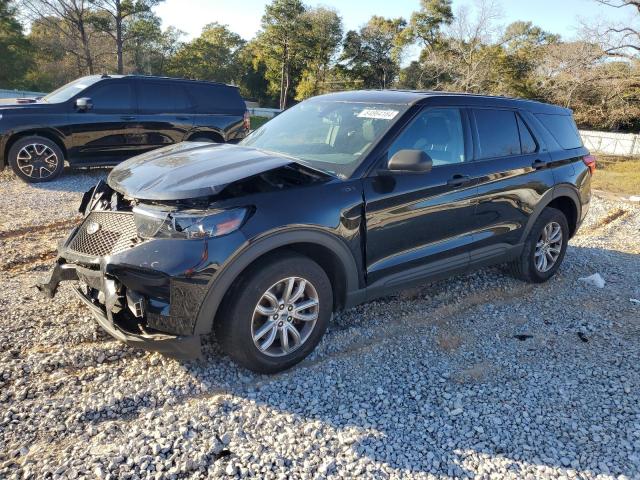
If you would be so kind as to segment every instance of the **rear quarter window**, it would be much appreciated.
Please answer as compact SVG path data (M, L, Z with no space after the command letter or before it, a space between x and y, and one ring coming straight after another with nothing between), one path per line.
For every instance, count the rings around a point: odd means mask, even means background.
M571 115L541 114L535 114L536 117L555 139L563 149L567 150L582 147L583 145L582 141L575 123Z
M194 83L187 88L196 106L196 113L227 114L242 115L247 108L237 88L225 85L199 84Z

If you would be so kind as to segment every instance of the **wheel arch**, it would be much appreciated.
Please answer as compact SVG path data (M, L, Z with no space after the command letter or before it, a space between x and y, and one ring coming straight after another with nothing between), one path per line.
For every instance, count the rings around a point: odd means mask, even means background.
M65 160L68 160L68 154L66 146L62 138L62 135L50 129L41 129L35 128L22 131L14 132L6 142L3 154L4 154L5 163L8 165L8 156L11 149L14 144L21 139L30 136L37 136L46 138L54 142L60 148L63 153Z
M545 193L530 216L520 241L524 242L530 232L533 225L543 210L548 207L555 208L563 212L569 225L570 233L570 238L574 236L577 230L578 224L578 220L580 217L581 205L576 188L569 185L559 185Z
M204 131L200 130L190 131L186 138L186 142L196 138L207 138L217 143L225 143L224 135L220 132L215 131L211 130Z
M329 233L313 230L296 230L272 234L248 245L223 266L209 283L207 292L198 312L194 334L206 334L211 332L220 306L240 276L257 261L292 251L309 257L321 266L331 281L334 298L334 311L343 308L347 300L347 294L359 288L358 268L352 253L344 242Z

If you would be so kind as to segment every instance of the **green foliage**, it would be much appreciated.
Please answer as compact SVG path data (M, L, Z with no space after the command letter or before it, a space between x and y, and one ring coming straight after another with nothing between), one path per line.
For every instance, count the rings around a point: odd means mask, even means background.
M241 73L240 51L246 42L237 34L230 31L227 26L215 22L204 26L201 36L183 45L172 57L166 71L171 75L188 78L218 81L228 83L238 83Z
M31 64L30 53L32 47L23 32L22 26L16 18L16 9L9 0L0 0L0 57L1 61L0 72L0 84L10 88L16 88L25 86L24 80L24 76Z
M400 69L400 60L402 49L405 44L403 34L406 22L403 18L389 19L378 16L373 16L366 25L358 31L351 30L347 33L344 41L340 67L348 77L362 81L362 87L367 88L388 88L393 86Z

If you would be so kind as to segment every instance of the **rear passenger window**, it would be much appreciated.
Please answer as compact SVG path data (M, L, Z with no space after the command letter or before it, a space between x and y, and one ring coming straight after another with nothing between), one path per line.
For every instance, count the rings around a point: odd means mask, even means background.
M217 113L236 114L242 115L247 108L237 88L231 86L200 83L194 83L188 85L189 92L195 101L197 113L209 113L213 114Z
M417 116L405 129L395 141L388 152L389 159L398 151L403 149L422 150L430 156L434 166L461 162L465 161L464 150L464 140L462 122L460 111L454 108L437 108L427 110Z
M476 123L478 136L479 146L478 159L516 155L521 153L519 134L515 113L507 110L499 110L479 109L473 111Z
M556 140L563 149L570 149L582 147L582 141L575 123L571 115L537 114L535 115Z
M138 82L138 105L140 113L182 113L189 112L191 108L191 103L186 93L181 85L177 84L146 82Z
M537 145L530 131L518 114L517 117L518 127L520 135L521 149L523 154L528 154L536 152L537 148Z

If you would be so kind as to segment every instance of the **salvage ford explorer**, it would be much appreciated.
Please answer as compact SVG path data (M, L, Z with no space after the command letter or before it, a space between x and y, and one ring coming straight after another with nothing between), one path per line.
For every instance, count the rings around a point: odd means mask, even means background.
M75 291L107 332L127 344L185 359L200 355L200 337L213 331L224 351L247 369L269 373L289 368L307 356L319 342L334 312L415 284L438 279L488 265L506 263L516 277L529 282L544 282L557 273L570 240L586 216L595 161L581 142L570 110L542 103L504 98L435 92L363 91L324 95L301 103L262 126L238 145L181 143L135 157L115 167L108 177L84 195L80 209L85 218L59 247L59 256L47 280L38 287L53 298L61 281L73 281Z

